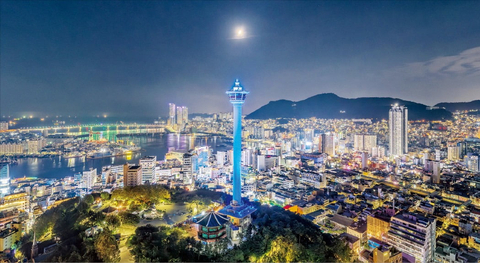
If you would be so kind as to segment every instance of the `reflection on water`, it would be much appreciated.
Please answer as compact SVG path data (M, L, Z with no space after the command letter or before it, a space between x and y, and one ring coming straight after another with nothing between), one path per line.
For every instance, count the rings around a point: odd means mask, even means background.
M129 155L98 159L86 159L85 157L71 158L56 157L54 158L36 158L18 159L18 165L10 166L10 177L15 178L26 176L28 177L51 178L62 178L66 176L73 176L73 174L92 168L96 168L99 173L102 166L113 165L120 165L127 162L132 163L137 163L142 156L150 155L157 156L157 159L161 160L169 150L181 151L185 152L197 146L210 146L214 152L217 150L218 145L222 144L222 138L217 136L213 137L182 135L178 134L170 134L159 136L144 136L126 137L122 138L132 142L143 149L139 152L133 153Z

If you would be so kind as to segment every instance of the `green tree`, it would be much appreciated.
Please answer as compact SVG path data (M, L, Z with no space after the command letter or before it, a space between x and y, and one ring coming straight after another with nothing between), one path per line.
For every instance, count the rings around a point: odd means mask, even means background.
M106 192L102 192L101 195L101 199L105 201L110 200L110 196L111 196L110 194Z
M257 212L253 214L253 224L250 226L245 235L246 241L240 243L240 245L228 250L224 253L210 259L212 260L229 262L234 261L271 262L335 262L347 260L347 257L343 255L350 253L348 247L341 246L342 242L338 239L325 235L311 222L295 214L278 207L259 206ZM327 250L326 247L333 247Z
M89 195L91 194L87 195L84 197L84 201L89 205L92 205L94 203L94 199L93 195Z
M136 225L140 222L140 217L137 215L127 212L121 212L118 214L118 218L120 219L121 224L131 225L135 226Z
M107 217L106 215L105 221L107 225L107 227L111 230L113 230L119 227L121 224L120 218L116 215L108 215Z
M150 225L138 227L129 241L130 250L132 254L137 262L143 262L192 261L200 261L204 258L198 253L201 249L201 244L191 237L188 237L183 229L177 228L173 228L162 226L158 228Z
M118 243L115 238L110 231L102 231L96 238L94 244L95 250L97 254L98 258L99 258L105 262L116 262L120 261L120 253Z

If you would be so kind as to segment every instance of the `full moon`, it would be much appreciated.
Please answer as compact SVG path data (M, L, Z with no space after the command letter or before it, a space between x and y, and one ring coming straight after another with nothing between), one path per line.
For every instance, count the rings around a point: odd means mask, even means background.
M247 33L243 27L237 27L234 32L235 32L234 35L233 39L242 39L247 37L246 33Z

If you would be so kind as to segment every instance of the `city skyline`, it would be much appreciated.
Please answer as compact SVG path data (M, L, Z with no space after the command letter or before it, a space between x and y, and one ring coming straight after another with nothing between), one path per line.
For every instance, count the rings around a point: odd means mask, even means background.
M340 263L427 262L480 263L480 88L480 21L478 17L480 2L452 1L159 1L2 0L0 6L0 262L336 262Z
M163 106L172 101L188 106L191 112L208 113L230 111L229 106L220 95L223 88L236 78L242 79L255 95L245 106L245 112L249 113L272 100L284 99L301 100L316 94L330 92L345 97L396 97L430 105L444 101L470 101L478 98L475 92L479 78L478 58L480 53L478 30L480 23L475 17L476 2L297 2L293 3L263 2L139 2L54 2L1 1L1 99L1 114L21 114L27 112L50 114L95 115L103 113L111 116L147 114L153 116L168 116L168 110ZM16 103L16 98L23 98L23 103ZM135 15L125 16L128 9Z

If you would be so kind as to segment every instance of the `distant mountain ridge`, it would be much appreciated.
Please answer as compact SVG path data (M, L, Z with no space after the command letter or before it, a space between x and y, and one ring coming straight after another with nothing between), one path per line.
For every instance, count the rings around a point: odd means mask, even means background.
M480 100L473 100L475 101L467 102L452 102L454 103L445 102L439 103L434 106L436 107L444 108L447 110L451 112L459 111L472 110L480 110Z
M279 100L270 102L251 113L246 116L247 119L293 118L308 118L313 117L329 119L344 119L361 118L388 119L389 110L393 104L403 105L408 108L408 112L409 120L434 120L449 119L453 116L450 111L443 109L427 109L427 105L395 98L373 97L366 97L353 99L343 98L331 93L323 93L311 97L301 101Z

